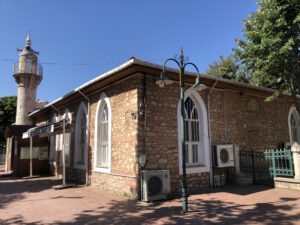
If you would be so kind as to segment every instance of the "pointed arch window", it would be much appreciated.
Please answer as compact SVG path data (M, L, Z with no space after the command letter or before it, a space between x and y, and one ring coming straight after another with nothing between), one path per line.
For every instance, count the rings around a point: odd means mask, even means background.
M201 142L200 141L200 121L198 113L198 111L195 104L192 99L189 96L185 101L185 131L186 137L185 135L186 155L186 161L187 165L193 166L194 165L203 165L203 162L200 160L203 159L203 155L200 149Z
M290 141L291 143L295 142L300 143L300 118L298 113L295 107L292 107L289 114L289 125Z
M86 160L87 147L88 149L87 142L87 125L88 127L87 120L87 111L86 106L82 103L81 103L77 113L76 124L76 131L75 135L76 139L75 144L75 164L79 167L81 167L85 165L87 158Z
M110 104L109 100L105 94L103 93L98 103L95 121L95 154L94 169L95 171L104 172L110 172L111 154L111 111Z
M185 136L186 158L186 173L189 174L195 173L210 172L209 142L208 135L208 128L207 113L205 105L201 97L198 92L192 88L185 91L185 100L184 104L185 120ZM181 121L181 111L180 102L179 100L177 110L178 126L178 132L179 160L179 173L182 174L182 152L181 133L180 133L182 124Z

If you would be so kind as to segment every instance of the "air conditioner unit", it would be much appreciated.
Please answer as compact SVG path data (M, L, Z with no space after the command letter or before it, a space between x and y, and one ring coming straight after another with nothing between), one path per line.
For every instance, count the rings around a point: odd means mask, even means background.
M226 167L230 167L234 166L234 156L233 145L231 144L225 144L223 145L215 145L213 149L213 164L215 167L219 167L221 168Z
M141 184L141 189L142 201L146 201L146 202L164 199L166 199L168 195L170 192L170 175L169 170L145 170L141 172L142 177Z

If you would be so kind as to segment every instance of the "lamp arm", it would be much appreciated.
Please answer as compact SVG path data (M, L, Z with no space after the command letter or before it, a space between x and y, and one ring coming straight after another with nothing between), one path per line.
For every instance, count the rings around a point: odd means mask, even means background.
M189 65L193 66L196 70L197 72L197 76L200 77L200 73L197 66L193 63L191 62L186 63L184 65L184 70L186 66Z
M172 58L168 58L164 63L163 68L162 72L163 70L163 74L165 71L165 67L167 63L167 62L171 61L175 62L178 66L180 68L181 67L180 64L176 59Z

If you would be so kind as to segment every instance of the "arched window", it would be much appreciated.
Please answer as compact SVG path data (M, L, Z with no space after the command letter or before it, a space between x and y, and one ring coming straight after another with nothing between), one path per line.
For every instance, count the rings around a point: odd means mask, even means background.
M185 131L186 137L185 136L186 152L186 163L191 166L194 165L204 165L204 152L199 150L201 146L200 137L200 121L197 108L196 107L193 101L189 96L185 101L185 125L186 133Z
M289 121L289 127L290 141L291 143L295 142L300 143L300 120L299 115L295 107L290 108L289 117L288 123Z
M95 154L94 169L95 171L106 172L110 172L111 152L111 110L109 100L104 93L103 93L98 103L97 108L95 120Z
M76 127L75 138L76 136L75 143L75 166L83 168L85 165L87 159L86 158L88 145L87 147L87 111L86 107L84 103L81 103L78 110L76 118Z
M56 152L57 144L57 140L56 136L58 135L51 135L50 138L50 146L49 159L50 163L52 160L52 162L56 160ZM52 116L51 121L51 123L54 123L58 121L58 118L55 112Z
M65 165L68 166L70 166L70 153L71 137L71 133L69 132L67 133L65 133L64 142L65 161ZM64 118L66 121L66 123L70 123L71 125L72 121L71 114L68 109L66 109L64 114Z
M185 92L184 113L185 111L185 135L186 157L186 172L189 174L194 173L209 172L210 168L209 145L208 134L207 113L206 108L202 99L200 95L194 89L190 89ZM179 159L179 163L180 173L182 173L182 165L181 167L182 157L181 132L180 109L180 101L178 104L178 123L179 127L178 131Z

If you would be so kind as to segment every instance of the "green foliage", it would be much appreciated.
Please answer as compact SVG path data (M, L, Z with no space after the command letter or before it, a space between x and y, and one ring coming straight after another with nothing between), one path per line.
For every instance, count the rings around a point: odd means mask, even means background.
M15 96L7 96L9 97L4 97L0 98L0 153L5 151L5 147L6 143L5 134L6 127L14 123L15 122L16 110L17 97Z
M209 75L215 76L227 79L234 80L242 82L248 82L248 78L247 73L244 69L244 68L236 64L232 56L227 56L224 60L223 56L220 56L220 59L212 64L210 64L208 70L205 72Z
M244 35L245 39L237 39L238 48L234 49L236 53L236 59L241 61L248 71L252 71L251 83L256 85L275 88L279 91L266 100L272 100L281 94L289 92L295 97L300 91L300 4L300 0L258 0L258 11L250 15L249 19L244 22Z

